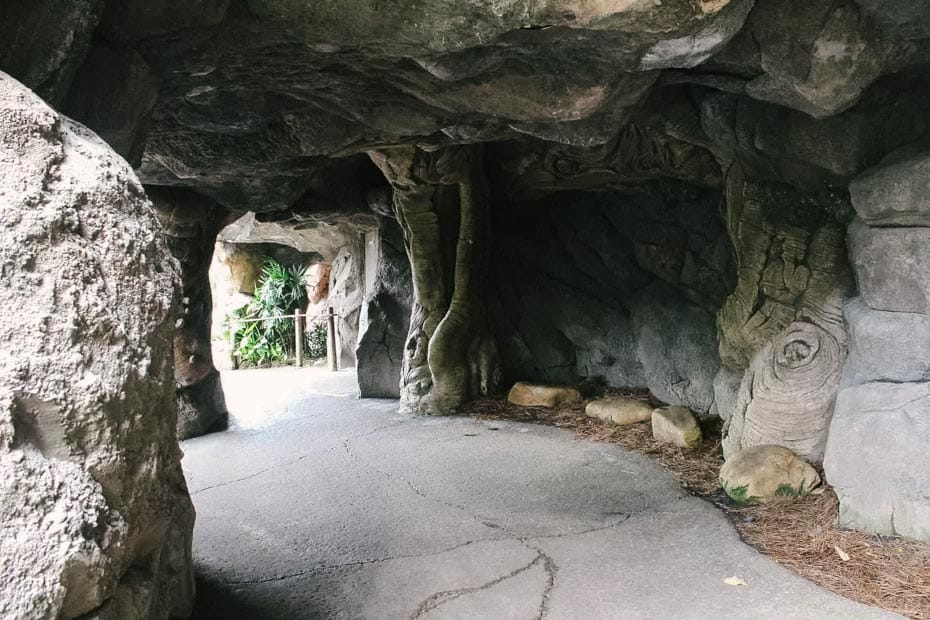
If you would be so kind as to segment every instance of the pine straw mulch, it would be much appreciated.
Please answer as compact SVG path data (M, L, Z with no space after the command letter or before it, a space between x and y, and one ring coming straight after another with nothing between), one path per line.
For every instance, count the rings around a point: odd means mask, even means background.
M613 443L638 451L652 458L674 475L688 492L712 502L725 512L746 542L803 577L842 596L919 620L930 620L930 544L893 537L878 536L842 529L837 525L838 503L834 491L825 485L803 498L752 506L738 506L728 498L719 485L718 476L722 460L719 429L705 428L705 440L701 449L689 451L654 442L649 422L622 427L608 425L584 415L586 401L553 408L517 406L504 400L486 399L471 403L463 413L484 420L506 420L548 425L568 429L585 439ZM609 388L607 394L636 397L655 406L662 404L646 391Z

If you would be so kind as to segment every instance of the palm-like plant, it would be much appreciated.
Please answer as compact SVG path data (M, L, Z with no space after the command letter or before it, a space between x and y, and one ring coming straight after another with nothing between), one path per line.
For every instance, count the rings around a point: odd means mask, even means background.
M249 303L233 312L227 320L227 329L232 328L235 336L234 341L235 353L240 361L257 365L273 362L284 362L294 351L294 323L292 318L279 318L284 315L293 314L294 310L303 307L307 300L305 281L306 268L296 267L286 267L271 258L265 258L263 269L254 290L254 299ZM267 319L262 321L240 322L229 319Z

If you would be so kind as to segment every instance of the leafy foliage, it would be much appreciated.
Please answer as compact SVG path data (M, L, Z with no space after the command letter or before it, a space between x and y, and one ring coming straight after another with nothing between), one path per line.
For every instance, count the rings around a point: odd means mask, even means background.
M252 365L260 365L276 362L285 362L294 352L294 322L292 318L280 318L306 305L305 268L287 267L267 257L254 291L254 298L250 303L232 312L227 318L227 330L234 329L234 351L240 362ZM266 319L259 321L240 322L234 319Z
M748 495L748 485L744 485L732 488L729 487L725 481L722 481L722 486L731 499L738 504L754 503L759 499Z
M310 328L307 335L306 350L308 358L313 359L319 359L327 356L327 327L323 324L317 323Z

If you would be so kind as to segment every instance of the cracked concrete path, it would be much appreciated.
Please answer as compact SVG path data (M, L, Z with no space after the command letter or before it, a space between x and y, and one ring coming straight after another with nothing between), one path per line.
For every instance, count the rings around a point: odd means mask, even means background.
M649 459L616 446L585 441L555 428L463 418L425 418L397 414L395 401L356 399L353 372L287 369L225 372L223 380L234 423L231 430L183 442L184 466L197 511L194 545L199 590L195 618L491 618L495 619L696 618L874 618L895 616L835 596L794 575L741 542L726 518L710 504L687 496L671 477ZM740 587L727 586L722 580L735 574L749 583Z

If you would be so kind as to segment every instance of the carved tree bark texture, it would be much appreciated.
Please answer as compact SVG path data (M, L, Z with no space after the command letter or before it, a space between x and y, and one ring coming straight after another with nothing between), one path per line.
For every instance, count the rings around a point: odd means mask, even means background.
M771 214L784 213L784 206L773 202L786 199L766 184L746 179L737 166L728 175L726 187L728 230L736 251L738 268L738 286L717 314L721 359L724 366L716 383L718 412L727 421L723 445L725 457L745 447L766 444L783 445L808 460L821 460L845 357L847 340L841 305L853 287L847 261L843 228L837 222L823 221L805 225L782 220L773 223ZM740 381L734 398L726 398L726 382Z
M209 200L192 192L149 188L149 194L164 232L169 250L181 265L182 299L180 313L175 322L174 344L175 378L179 408L177 434L181 440L226 428L228 416L218 370L214 366L211 347L212 299L208 272L217 236L226 221L228 214Z
M495 390L499 381L499 365L496 346L488 328L485 310L485 278L488 256L488 199L480 149L457 147L429 153L410 146L371 153L372 159L382 170L394 189L394 202L398 221L403 229L414 289L414 300L408 335L405 346L400 391L402 409L427 414L453 414L463 402Z

